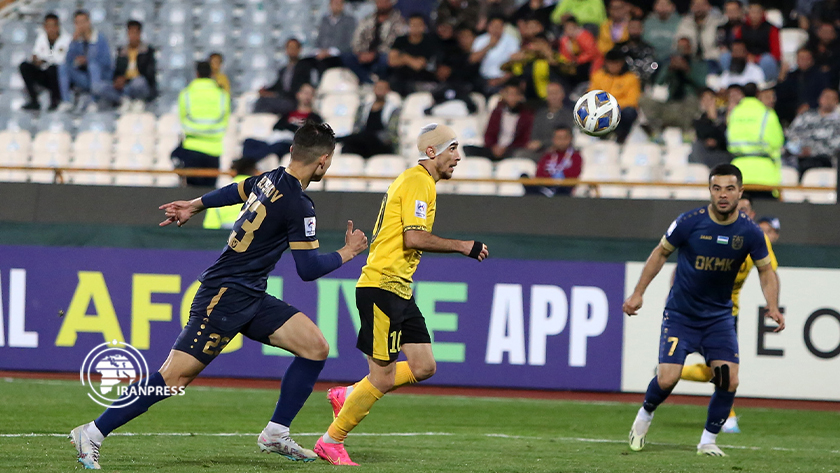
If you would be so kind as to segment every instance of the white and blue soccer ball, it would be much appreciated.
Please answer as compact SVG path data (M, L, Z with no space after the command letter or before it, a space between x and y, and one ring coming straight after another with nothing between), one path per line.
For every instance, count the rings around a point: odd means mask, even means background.
M575 105L574 112L574 121L584 133L593 136L602 136L611 132L616 128L620 121L620 107L614 96L603 90L591 90L580 97Z

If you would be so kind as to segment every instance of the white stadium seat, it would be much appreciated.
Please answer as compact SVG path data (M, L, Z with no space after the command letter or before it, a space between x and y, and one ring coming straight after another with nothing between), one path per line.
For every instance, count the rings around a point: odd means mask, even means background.
M496 179L517 179L521 178L522 174L526 174L530 177L535 177L537 166L535 162L529 159L523 158L507 158L497 163L494 175ZM511 196L519 196L524 195L524 186L520 184L498 184L498 195Z
M86 131L78 134L73 144L73 158L70 167L79 168L99 168L106 169L110 168L113 158L113 138L110 133L102 132ZM107 185L113 181L112 175L105 173L82 172L80 173L68 173L69 182L76 184L88 184Z
M164 114L159 117L156 125L157 135L158 139L162 141L165 139L180 139L182 131L179 115L175 114L169 114Z
M374 155L366 160L364 175L368 176L385 177L394 178L406 170L406 161L402 156L396 155ZM378 179L371 179L368 183L368 191L373 192L386 192L392 180Z
M802 178L802 185L816 187L836 187L837 183L837 170L830 168L814 168L806 170ZM804 191L805 198L808 202L820 204L832 204L836 202L837 195L836 190L832 191Z
M31 137L29 133L21 130L15 131L0 131L0 163L7 166L26 166L29 160L31 148ZM27 180L27 173L24 171L0 171L0 181L10 182L18 182Z
M365 165L364 160L361 156L353 154L342 154L333 157L331 166L326 178L325 189L328 191L338 191L361 192L366 190L366 181L359 179L336 179L336 177L345 176L360 176L364 174L364 169Z
M317 91L318 95L330 93L356 93L359 87L358 78L353 72L345 68L331 68L326 70L321 78Z
M277 116L273 114L261 113L259 114L251 114L244 117L241 121L239 127L239 139L242 140L249 138L264 140L268 138L273 133L273 127L278 120Z
M606 166L618 166L619 162L619 145L610 141L598 141L584 146L580 149L584 164L584 169L587 165Z
M709 168L703 164L695 163L690 163L683 167L672 169L666 180L667 182L678 183L704 183L708 182ZM684 200L708 200L709 196L709 192L707 188L703 187L678 187L673 190L674 198Z
M660 167L662 160L662 151L659 145L647 143L642 144L626 143L620 155L620 164L623 169L628 169L632 167Z
M582 180L607 181L619 181L621 178L621 170L617 163L599 164L590 164L584 156L583 167L580 178ZM598 189L601 197L607 197L624 198L627 194L627 188L623 186L600 185ZM584 197L588 194L595 196L594 192L589 192L588 186L584 185L580 185L576 187L574 194L577 197Z
M147 112L142 113L133 113L123 114L117 121L116 133L120 136L131 135L145 135L154 137L156 129L156 120L154 114Z
M796 52L808 41L808 33L802 29L796 28L784 28L780 30L780 46L782 50L782 59L789 64L796 64Z
M32 144L32 157L30 164L36 167L65 167L69 164L72 138L68 132L56 132L44 131L37 134ZM32 171L30 174L30 179L35 182L51 183L54 179L54 172L50 171Z
M320 104L318 108L320 114L329 124L337 119L349 119L354 121L359 105L359 97L356 93L350 94L346 93L336 94L331 93L323 96L320 100Z
M402 109L401 120L424 117L424 110L430 107L433 103L433 99L431 93L427 92L416 92L407 96L404 101ZM433 122L436 120L431 117L426 117L427 122Z
M458 164L453 177L460 179L493 179L493 164L489 159L480 157L463 158ZM486 195L495 195L497 191L495 183L472 183L460 182L456 184L455 192L459 194Z

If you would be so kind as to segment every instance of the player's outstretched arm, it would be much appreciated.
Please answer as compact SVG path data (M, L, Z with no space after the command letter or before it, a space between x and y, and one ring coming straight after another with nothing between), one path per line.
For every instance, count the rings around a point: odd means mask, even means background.
M775 321L779 325L773 332L779 332L785 329L785 321L784 316L780 311L778 306L779 284L779 280L776 272L769 263L758 268L761 287L766 301L767 311L765 316Z
M177 201L168 203L160 206L159 209L164 210L166 219L159 224L161 227L176 223L179 227L185 224L194 215L205 209L200 197L189 201Z
M670 255L672 251L666 248L660 243L652 252L646 262L641 275L632 295L623 303L623 312L629 315L637 315L638 310L643 306L643 295L649 285L656 276L661 270Z
M194 199L190 201L177 201L166 204L160 206L159 209L165 211L166 219L158 225L162 226L167 226L175 222L179 227L183 225L194 215L207 208L215 208L244 203L256 179L254 176L244 181L234 183L216 190L210 192L199 198Z
M486 245L478 241L471 241L447 239L436 236L426 231L420 230L409 230L404 232L404 244L406 248L437 253L459 253L472 258L482 261L489 256L489 251Z

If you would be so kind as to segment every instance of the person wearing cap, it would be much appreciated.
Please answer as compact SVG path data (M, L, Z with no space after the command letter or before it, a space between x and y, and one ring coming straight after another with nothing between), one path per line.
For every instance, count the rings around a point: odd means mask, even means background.
M480 242L448 239L435 236L431 232L436 214L436 181L450 179L460 159L456 134L447 125L429 124L422 128L417 143L421 155L419 164L400 174L391 184L382 202L372 234L369 257L356 286L356 303L361 321L357 346L368 358L370 374L352 386L334 387L327 392L335 417L327 432L317 441L314 450L320 457L335 465L354 465L342 444L349 433L366 417L372 406L388 392L400 387L427 379L435 373L436 367L428 328L412 294L412 278L423 251L439 253L459 253L481 261L489 256L487 246ZM409 361L396 362L401 350Z
M732 313L735 318L736 328L738 322L740 294L742 288L754 265L752 258L748 256L737 273L733 288L732 297L733 304ZM713 377L712 369L703 362L691 365L685 365L682 370L681 379L702 382L710 382ZM775 231L775 238L768 230L767 223L762 224L766 219L775 220L776 229L780 228L778 219L764 217L757 222L763 231L770 261L774 274L778 267L778 261L771 245L778 240L778 230ZM752 206L752 198L745 192L738 202L738 211L742 214L741 218L755 219L755 212ZM722 428L723 433L740 433L738 420L733 407Z

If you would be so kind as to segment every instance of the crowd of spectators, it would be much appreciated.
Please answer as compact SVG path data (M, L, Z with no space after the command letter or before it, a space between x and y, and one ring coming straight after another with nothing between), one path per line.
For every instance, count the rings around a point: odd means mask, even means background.
M316 85L327 68L349 68L363 84L375 84L373 100L361 106L352 135L343 138L347 147L365 156L397 149L394 114L399 109L384 98L392 90L404 97L418 91L432 92L435 105L451 100L463 101L471 113L476 110L471 93L502 96L495 108L488 111L483 144L467 148L468 153L496 160L513 156L539 160L549 152L558 153L554 129L571 127L570 101L589 88L604 89L616 97L622 110L622 121L612 138L623 144L637 122L653 140L659 140L664 127L680 127L687 139L696 136L691 159L711 165L732 158L727 155L726 120L745 84L756 83L761 102L775 109L781 124L788 129L790 146L785 147L785 159L803 171L810 166L835 166L839 151L840 121L835 105L840 76L840 8L835 0L801 0L782 6L770 3L782 13L769 21L764 0L526 0L440 0L436 7L404 16L392 0L372 0L376 10L359 21L344 12L344 0L330 0L329 10L320 21L313 52L305 57L300 39L285 40L286 59L274 82L260 89L254 111L278 114L278 131L292 131L298 114L317 115L311 104L301 104L301 89ZM48 14L30 60L19 66L32 99L24 108L37 109L37 86L50 89L52 109L73 107L74 97L88 97L101 106L140 105L156 96L154 48L140 40L143 25L136 21L127 23L128 42L114 53L103 36L92 28L86 11L75 14L73 35L59 30L57 18ZM780 27L803 28L809 36L791 63L783 59ZM213 76L222 88L230 87L221 67L222 55L215 55ZM285 149L286 139L268 145L270 149Z

